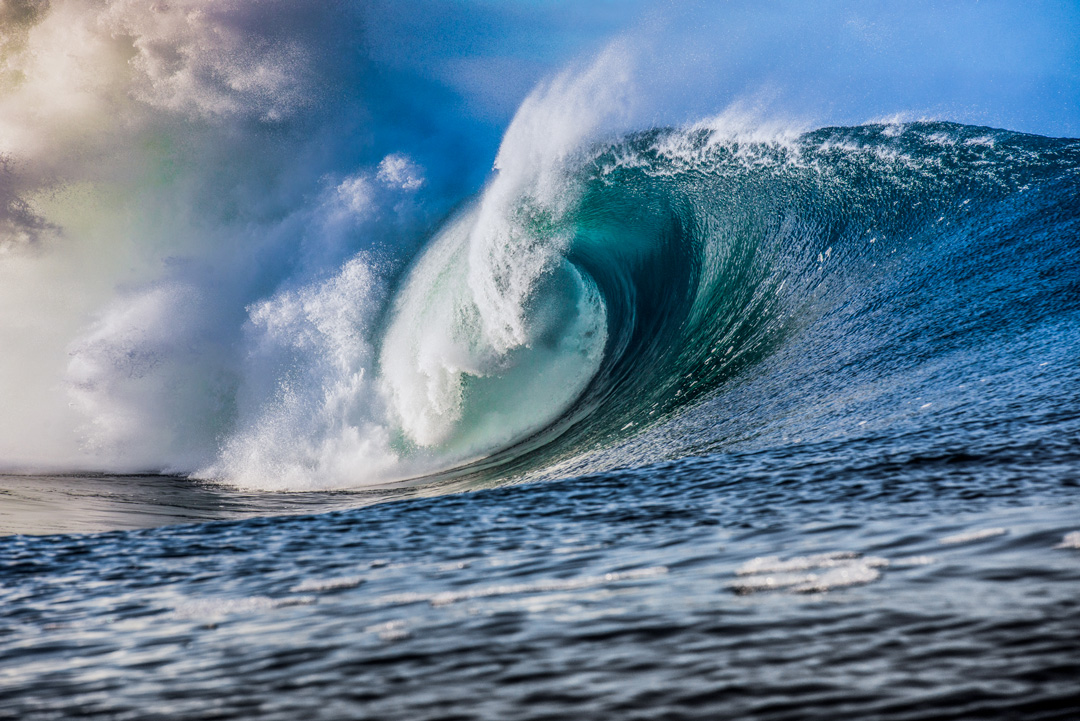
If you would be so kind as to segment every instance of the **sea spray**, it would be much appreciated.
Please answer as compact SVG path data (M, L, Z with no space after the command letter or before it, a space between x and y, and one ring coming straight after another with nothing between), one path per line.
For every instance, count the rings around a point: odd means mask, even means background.
M624 450L644 460L657 448L634 435L712 395L849 298L835 290L872 287L865 265L932 262L919 251L954 212L928 198L934 162L1001 170L1007 158L965 156L966 150L1005 142L998 131L979 131L957 141L949 128L928 131L926 150L905 148L919 133L903 122L885 122L882 138L868 143L843 132L821 144L795 130L883 117L941 114L938 86L907 71L909 50L874 43L871 30L888 28L934 56L936 70L1009 88L992 63L970 61L941 51L942 22L952 22L975 45L988 33L965 8L937 14L933 24L844 8L791 10L763 22L752 8L685 9L611 40L612 16L592 7L565 14L542 8L478 11L466 19L445 7L349 2L314 9L291 2L49 3L19 0L0 9L0 255L0 464L7 469L198 472L251 487L355 486L454 468L474 460L535 474L547 462L606 467ZM1061 134L1072 116L1024 97L983 121ZM1047 12L991 47L1010 47L1071 28L1067 14ZM952 117L975 117L969 107L1003 107L985 83L967 82L952 100ZM446 273L465 276L454 293L424 292L437 252L458 244ZM833 68L791 37L830 38L859 76ZM537 26L580 26L582 33L551 45ZM890 178L868 196L850 180L867 171ZM340 286L363 307L342 309L320 295ZM903 160L909 168L867 167L868 155ZM988 212L987 194L972 193L964 213ZM1051 42L1034 69L1063 65ZM875 203L883 198L913 208L903 219ZM855 238L864 231L888 259L872 255ZM863 221L876 214L894 225L888 234ZM349 323L327 331L331 307ZM1025 92L1042 93L1046 85L1024 81ZM341 363L342 348L356 348L357 358ZM358 454L377 459L351 471ZM869 91L889 86L889 99Z

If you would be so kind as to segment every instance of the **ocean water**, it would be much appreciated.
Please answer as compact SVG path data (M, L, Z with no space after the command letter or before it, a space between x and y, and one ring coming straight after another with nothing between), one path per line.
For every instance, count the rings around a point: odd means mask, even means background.
M538 293L560 313L539 371L525 361L507 370L522 411L551 414L508 448L400 488L301 495L248 493L159 476L5 478L5 523L40 530L173 523L156 529L1 538L6 629L0 644L5 718L201 718L548 718L570 714L593 718L1074 718L1080 711L1080 548L1079 247L1080 143L938 123L819 130L781 145L713 142L709 131L651 131L596 149L578 166L579 200L556 219L523 211L522 232L567 234L567 250ZM582 388L561 377L547 398L521 389L514 372L563 373L560 353L591 370ZM414 290L425 304L445 287L429 280L426 254L404 282L398 313L408 315ZM425 253L452 264L459 225L476 223L471 207Z
M622 40L525 91L501 118L497 91L468 92L468 71L531 87L537 57L487 66L454 43L484 36L477 27L439 24L458 10L432 9L441 40L418 61L390 47L429 27L384 7L302 13L290 3L156 6L30 2L0 9L8 33L0 109L0 392L0 719L553 719L1078 719L1080 703L1080 140L930 118L803 124L764 118L741 107L674 123L638 97L642 63ZM527 22L486 10L499 38ZM341 53L358 37L365 53Z

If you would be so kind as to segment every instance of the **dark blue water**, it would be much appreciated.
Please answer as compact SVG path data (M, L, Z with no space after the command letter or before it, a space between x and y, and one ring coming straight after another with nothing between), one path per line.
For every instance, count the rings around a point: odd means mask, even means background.
M2 540L4 631L1 648L3 718L549 718L568 715L593 718L1074 718L1079 709L1080 549L1054 547L1079 527L1077 451L1065 444L1018 439L961 450L933 432L683 460L642 469L300 517L265 518L83 536L9 537ZM766 558L763 573L738 574L747 564L770 555L796 564L787 569ZM1075 420L1056 430L1077 437Z
M27 476L0 478L4 529L17 534L0 538L0 718L653 719L1072 719L1080 717L1080 155L1076 142L938 123L821 130L784 145L720 143L682 131L654 131L596 149L576 167L577 198L560 217L537 217L535 231L570 235L565 258L590 278L605 302L608 334L596 375L573 404L539 430L464 467L374 490L311 494L240 492L206 482L164 476Z

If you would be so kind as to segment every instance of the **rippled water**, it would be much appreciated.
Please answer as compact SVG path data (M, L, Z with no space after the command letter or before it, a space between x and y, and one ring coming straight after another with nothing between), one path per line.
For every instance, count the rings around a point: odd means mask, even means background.
M955 435L980 436L980 429L935 429L898 438L870 438L687 459L624 471L302 516L270 517L88 535L11 536L1 539L3 625L1 718L536 718L990 718L1069 719L1080 713L1080 550L1076 435L1080 422L1073 416L1032 440L1000 433L960 451Z

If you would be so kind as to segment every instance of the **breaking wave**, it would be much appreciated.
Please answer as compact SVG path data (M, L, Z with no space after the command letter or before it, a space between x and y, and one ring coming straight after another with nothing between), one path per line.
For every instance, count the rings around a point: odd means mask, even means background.
M3 369L12 412L3 416L5 467L177 472L256 489L356 488L419 478L520 479L648 462L731 447L825 437L897 421L883 397L945 357L970 351L1075 306L1078 142L944 122L895 120L809 131L737 109L694 124L644 125L635 109L635 53L620 41L588 65L540 84L522 103L502 137L491 174L475 161L496 147L490 124L450 110L447 94L399 63L315 52L368 32L370 14L299 13L288 3L274 3L277 15L232 2L210 12L187 5L112 4L102 9L31 2L13 5L5 57L0 207L5 340L39 351L7 356ZM821 370L838 357L846 359L843 377ZM330 101L359 84L365 92L354 101ZM457 145L454 163L434 149Z

